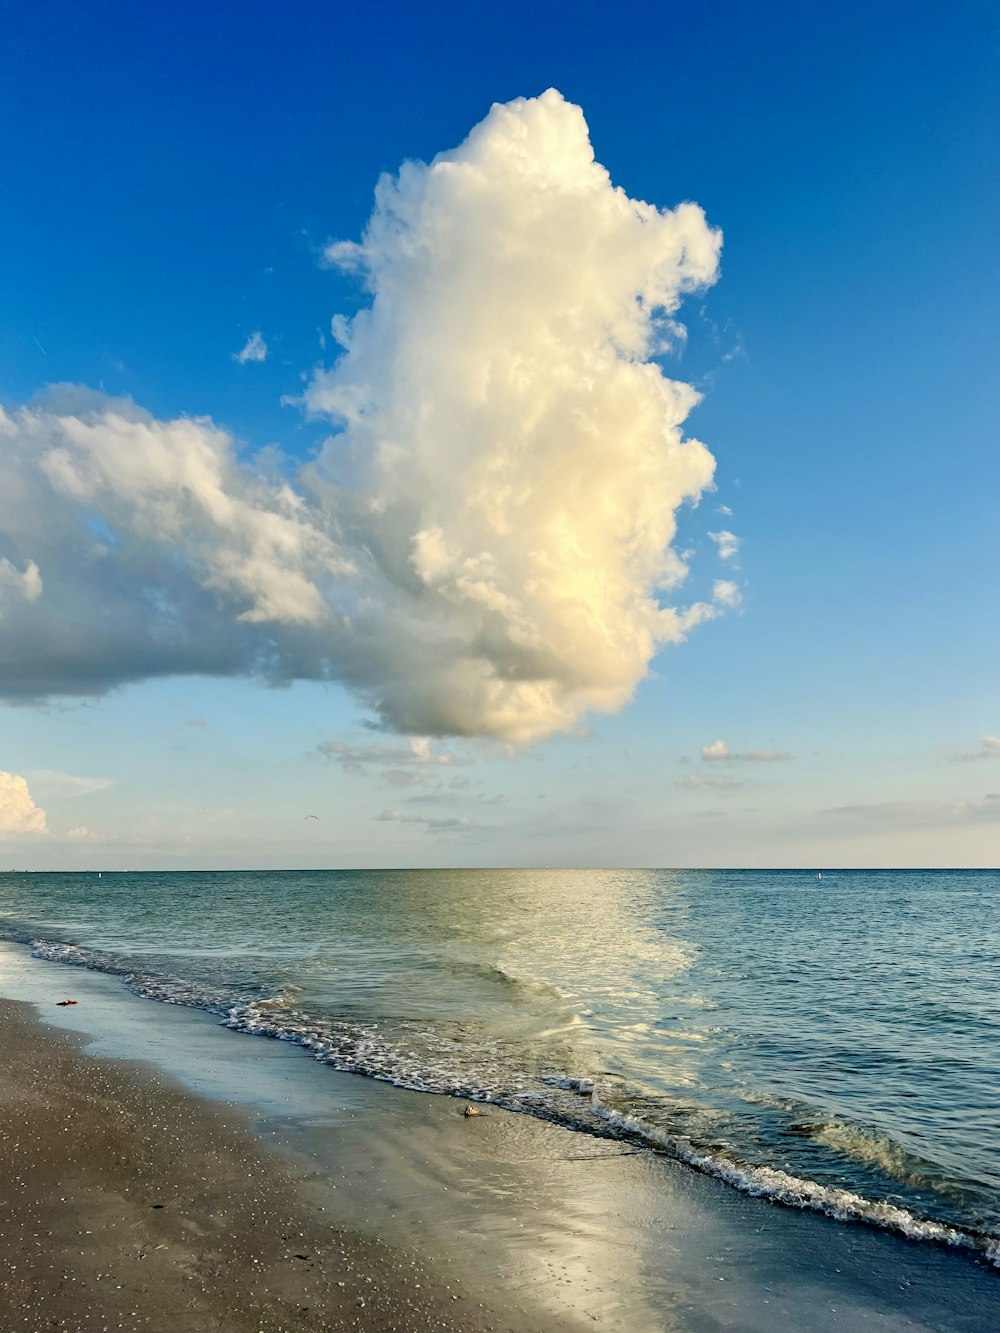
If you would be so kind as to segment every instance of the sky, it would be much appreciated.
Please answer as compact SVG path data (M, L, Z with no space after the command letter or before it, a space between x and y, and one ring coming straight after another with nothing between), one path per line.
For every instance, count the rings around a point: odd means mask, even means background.
M524 5L267 3L155 6L4 6L0 155L0 867L86 869L470 865L995 866L1000 863L1000 455L997 448L997 8L990 3Z

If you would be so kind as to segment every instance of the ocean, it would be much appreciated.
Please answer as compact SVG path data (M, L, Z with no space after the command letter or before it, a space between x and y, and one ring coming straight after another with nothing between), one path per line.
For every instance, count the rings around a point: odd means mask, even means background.
M0 937L27 946L38 957L112 974L139 997L211 1011L234 1032L295 1042L329 1067L419 1091L474 1099L674 1158L745 1193L928 1241L961 1247L1000 1264L1000 871L764 871L505 870L44 874L0 874Z

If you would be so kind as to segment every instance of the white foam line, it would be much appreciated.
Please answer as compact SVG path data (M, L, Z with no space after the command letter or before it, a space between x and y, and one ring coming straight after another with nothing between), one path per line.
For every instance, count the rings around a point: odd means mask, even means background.
M958 1228L919 1218L904 1208L882 1201L870 1200L849 1190L820 1184L775 1168L741 1165L725 1158L699 1152L683 1140L663 1132L643 1120L603 1107L595 1091L591 1104L594 1115L619 1132L641 1139L705 1174L721 1180L748 1195L765 1198L784 1205L819 1212L841 1221L862 1222L895 1232L913 1240L937 1242L982 1253L993 1264L1000 1267L1000 1238L979 1238Z

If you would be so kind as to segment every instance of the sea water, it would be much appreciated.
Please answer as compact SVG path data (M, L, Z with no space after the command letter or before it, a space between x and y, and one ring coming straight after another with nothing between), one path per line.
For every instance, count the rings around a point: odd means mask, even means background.
M670 1155L745 1192L930 1241L962 1246L997 1262L1000 1226L1000 872L983 871L775 871L586 870L0 874L0 937L26 944L37 956L112 973L141 997L209 1010L237 1032L295 1042L332 1067L424 1092L472 1098Z

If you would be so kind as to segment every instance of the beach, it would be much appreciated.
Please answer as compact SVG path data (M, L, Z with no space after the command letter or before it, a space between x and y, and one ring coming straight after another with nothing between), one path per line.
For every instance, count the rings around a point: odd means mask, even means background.
M6 944L0 952L0 992L34 1002L2 1005L2 1287L3 1329L181 1329L185 1330L448 1329L770 1330L774 1328L985 1331L995 1326L997 1274L964 1254L750 1198L654 1153L488 1107L467 1121L460 1099L419 1094L323 1068L295 1046L231 1033L206 1014L131 997L113 977L32 959L26 950Z
M326 1329L468 1329L495 1326L421 1266L378 1242L327 1224L318 1205L308 1203L287 1164L266 1153L237 1119L199 1101L149 1069L81 1056L75 1039L45 1031L24 1004L0 1002L0 1041L4 1054L0 1091L0 1301L4 1329L171 1329L225 1333Z
M5 208L0 350L0 1333L1000 1333L1000 722L994 577L1000 558L992 284L998 4L907 5L583 4L83 4L58 1L4 9Z

